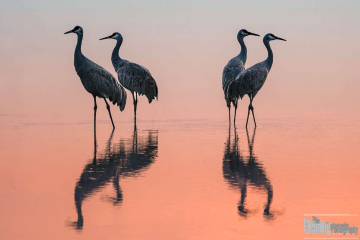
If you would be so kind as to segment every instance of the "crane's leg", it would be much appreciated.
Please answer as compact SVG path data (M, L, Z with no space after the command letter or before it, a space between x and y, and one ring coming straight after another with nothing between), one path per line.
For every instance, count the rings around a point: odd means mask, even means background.
M136 123L136 116L137 102L136 91L134 96L134 92L132 92L133 101L134 107L134 119Z
M138 100L137 93L135 93L135 119L136 117L137 106Z
M248 109L247 119L246 124L246 129L248 125L248 122L250 111L251 106L250 108L251 104L251 98L250 94L248 95L250 99L250 103Z
M97 96L93 95L94 99L94 133L96 133L96 116L97 108L96 97Z
M255 119L254 110L253 105L252 107L253 96L254 98L253 94L251 94L251 98L250 102L251 108L252 113L255 126L255 129L257 127Z
M252 105L253 97L252 93L249 94L250 102L248 109L248 113L247 117L246 128L247 128L249 115L250 113L250 109L252 113L255 126L255 127L257 126L256 123L254 113L254 109Z
M229 113L229 127L231 124L231 115L230 111L231 107L231 102L227 100L225 101L227 101L227 105Z
M115 125L114 125L111 113L110 108L110 106L107 101L105 97L104 100L106 104L107 109L109 113L110 118L113 126L113 129L115 129Z
M235 106L234 119L234 127L236 123L235 124L236 120L236 115L237 109L238 99L237 99L234 105Z
M254 109L252 105L251 108L252 113L255 126L256 129L257 125L255 120Z

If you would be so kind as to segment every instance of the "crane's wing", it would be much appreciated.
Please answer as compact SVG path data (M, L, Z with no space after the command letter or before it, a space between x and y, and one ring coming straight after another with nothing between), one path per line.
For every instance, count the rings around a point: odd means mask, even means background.
M126 61L120 67L117 71L119 80L123 85L125 87L131 91L138 93L140 95L145 95L148 99L149 103L151 103L153 99L158 98L158 90L157 85L155 80L147 69L137 64Z
M127 96L125 90L120 84L118 80L113 77L113 75L103 68L95 63L93 63L93 67L87 69L91 73L88 75L92 77L97 89L97 91L102 97L107 98L115 105L119 106L121 111L123 111L125 107L126 103L126 100Z
M260 89L264 83L268 74L268 70L261 65L255 65L245 70L236 77L235 80L230 83L227 90L227 96L232 98L237 97L243 98L244 95L250 93L254 92L257 93Z
M235 76L239 76L237 75L246 69L245 68L244 65L238 62L237 64L234 64L232 60L230 60L228 64L225 67L223 71L222 84L223 90L225 94L229 83L237 77Z

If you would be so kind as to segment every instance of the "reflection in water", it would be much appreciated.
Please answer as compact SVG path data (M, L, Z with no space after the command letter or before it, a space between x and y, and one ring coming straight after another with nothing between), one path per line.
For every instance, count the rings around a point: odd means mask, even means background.
M76 185L74 195L76 208L78 216L78 221L72 224L75 228L79 230L83 228L82 204L85 199L103 188L109 183L112 182L116 195L115 197L110 198L112 203L116 205L122 202L123 196L119 183L120 177L138 176L139 173L147 169L156 159L158 150L158 132L153 130L147 131L147 136L138 138L138 132L135 124L132 140L127 141L122 138L118 144L112 145L113 131L111 134L104 151L98 154L97 153L96 131L94 131L94 156L91 162L85 166L83 171Z
M257 157L253 154L253 148L255 137L256 128L255 127L251 141L248 132L247 133L249 156L247 157L242 156L239 148L238 139L236 128L234 128L234 137L232 145L231 142L231 132L229 126L229 135L226 144L223 161L223 177L229 182L230 186L240 190L241 196L238 206L239 214L246 218L250 211L245 206L245 201L247 194L247 189L248 185L259 190L264 190L267 194L267 200L263 214L268 219L273 219L273 214L270 210L270 206L273 198L273 188L268 178L267 178L265 170Z

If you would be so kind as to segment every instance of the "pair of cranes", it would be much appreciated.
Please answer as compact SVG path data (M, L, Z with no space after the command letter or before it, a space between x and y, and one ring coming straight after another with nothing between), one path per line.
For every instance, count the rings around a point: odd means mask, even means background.
M244 40L245 37L250 35L259 36L259 35L248 31L242 28L238 33L237 38L241 46L241 50L240 54L230 60L223 71L222 85L228 109L229 109L229 124L230 122L230 108L232 103L235 108L234 117L234 125L235 125L238 100L243 98L247 94L250 99L247 116L246 127L248 126L249 115L251 110L255 126L256 126L254 111L252 104L254 98L262 87L269 73L273 63L273 53L271 48L269 42L273 40L278 40L287 41L270 33L264 35L263 42L268 52L268 56L266 60L260 62L245 70L245 65L247 57L247 49Z
M119 52L123 39L120 33L116 32L109 36L99 40L112 39L117 41L111 56L111 60L114 68L118 76L118 81L110 73L100 66L85 57L82 53L81 48L83 37L83 29L79 25L64 34L73 33L77 34L77 43L74 55L74 61L75 69L84 87L94 97L94 130L96 127L96 114L97 108L96 97L103 98L105 102L113 127L115 128L107 98L115 105L116 104L122 112L125 108L127 96L124 87L130 91L133 97L134 111L134 118L136 123L136 115L138 95L146 95L150 104L154 99L158 99L158 88L155 80L147 69L142 66L120 58ZM246 126L247 128L250 111L252 112L253 119L256 127L255 117L252 102L254 98L263 85L272 66L273 60L273 54L269 42L273 40L287 40L277 37L270 33L264 36L263 42L268 52L268 57L265 61L258 63L251 67L245 70L245 65L247 57L247 49L243 38L250 35L259 36L258 34L252 33L242 28L238 33L237 38L241 46L241 51L239 55L230 60L223 70L223 74L222 85L229 113L229 124L231 102L235 108L234 119L235 124L238 99L241 98L246 94L250 97Z
M109 39L113 39L117 41L111 57L112 64L118 76L118 81L112 75L112 74L83 55L81 48L83 37L83 30L79 25L64 34L73 33L77 34L77 43L74 55L74 61L75 69L84 87L89 93L93 95L94 101L94 130L96 127L96 114L97 108L96 97L103 98L107 107L108 112L114 129L115 128L107 98L115 105L119 106L120 110L123 111L125 107L127 96L124 87L130 91L133 97L134 109L134 118L136 122L137 99L138 95L145 95L148 99L149 103L158 98L158 88L155 80L147 69L139 65L120 58L119 54L119 50L123 40L121 34L116 32L109 36L99 40Z

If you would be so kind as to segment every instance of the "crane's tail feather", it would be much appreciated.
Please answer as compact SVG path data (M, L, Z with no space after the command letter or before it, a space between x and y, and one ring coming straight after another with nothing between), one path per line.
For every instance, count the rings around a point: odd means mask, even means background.
M119 84L117 88L117 90L112 92L111 96L109 96L109 100L115 105L115 103L118 107L119 105L120 111L123 111L125 108L127 96L126 92L123 87Z
M227 101L235 103L234 102L239 98L243 99L241 98L244 96L240 93L238 85L236 80L232 80L228 85L226 91L226 97L225 97Z
M140 95L145 95L147 98L149 103L150 103L156 98L158 101L158 88L156 83L154 79L150 79L150 80L144 82L144 83L141 87Z

